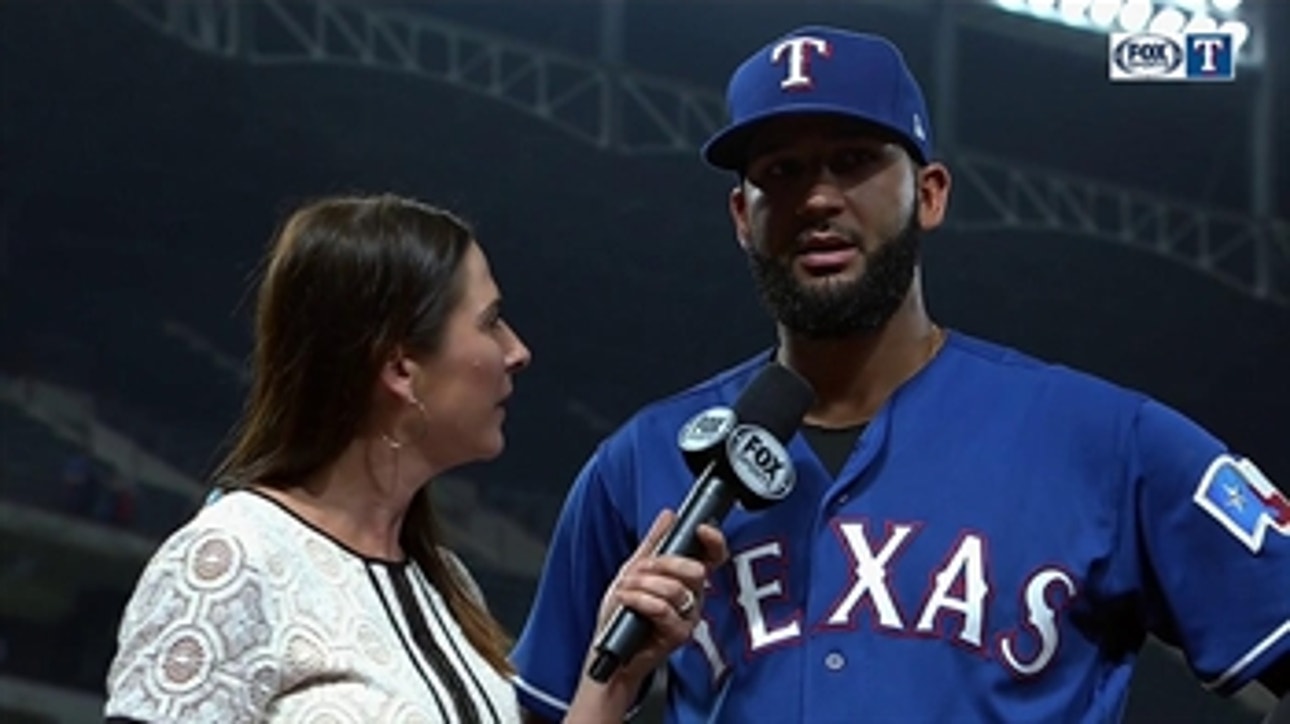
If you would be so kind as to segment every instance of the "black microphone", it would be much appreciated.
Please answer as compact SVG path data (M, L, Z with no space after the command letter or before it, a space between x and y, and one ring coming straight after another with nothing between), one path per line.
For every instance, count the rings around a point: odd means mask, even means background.
M700 523L719 525L736 501L747 510L760 510L784 499L795 485L795 473L784 445L798 429L815 396L807 381L782 365L773 362L762 369L743 391L732 409L714 406L695 415L678 432L678 447L697 479L678 510L673 525L653 553L696 558L702 549L696 533ZM597 654L588 671L593 680L603 683L644 646L653 626L645 617L628 608L620 607L595 646Z

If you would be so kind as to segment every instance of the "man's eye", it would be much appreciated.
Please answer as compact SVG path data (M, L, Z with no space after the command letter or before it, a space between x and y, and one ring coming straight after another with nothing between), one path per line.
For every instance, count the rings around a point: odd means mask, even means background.
M754 175L756 179L764 181L781 181L790 180L799 176L802 172L804 164L800 160L791 158L780 158L768 162L761 166Z
M781 159L773 164L771 168L771 175L778 177L795 177L801 173L803 165L798 159Z
M877 154L868 149L857 148L843 149L834 154L829 161L830 170L836 174L849 173L869 165L877 160Z

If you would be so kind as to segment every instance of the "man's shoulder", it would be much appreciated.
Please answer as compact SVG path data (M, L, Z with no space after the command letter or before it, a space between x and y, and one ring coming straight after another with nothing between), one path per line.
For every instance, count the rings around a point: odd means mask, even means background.
M951 336L948 345L963 363L949 373L961 376L966 372L976 376L982 381L1004 387L1012 387L1027 394L1034 394L1041 391L1061 397L1099 403L1137 406L1147 399L1145 394L1093 372L1052 360L1002 344L955 331Z

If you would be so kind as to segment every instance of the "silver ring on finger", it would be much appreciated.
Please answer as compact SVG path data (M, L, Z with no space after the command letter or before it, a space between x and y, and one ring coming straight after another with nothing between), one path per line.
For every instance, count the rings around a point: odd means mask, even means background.
M675 610L680 617L685 618L696 609L696 597L692 590L686 588L684 592L685 596L683 601L679 605L675 606Z

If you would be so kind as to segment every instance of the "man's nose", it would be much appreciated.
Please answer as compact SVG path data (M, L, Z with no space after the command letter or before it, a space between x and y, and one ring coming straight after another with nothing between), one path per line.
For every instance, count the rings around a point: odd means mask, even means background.
M844 201L844 192L838 180L826 166L821 165L810 180L802 203L801 214L810 216L823 215L832 215L842 208Z

